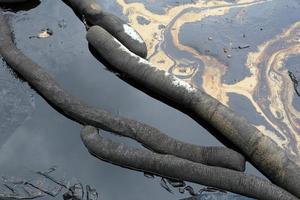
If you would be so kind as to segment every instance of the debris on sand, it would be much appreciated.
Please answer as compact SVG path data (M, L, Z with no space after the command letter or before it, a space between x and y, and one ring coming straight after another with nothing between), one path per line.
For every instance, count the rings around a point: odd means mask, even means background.
M46 29L42 29L41 32L36 36L39 38L47 38L53 35L53 31L51 29L47 28Z
M45 29L41 29L41 31L35 36L31 36L29 37L30 39L35 38L42 39L47 38L53 35L53 31L49 28L43 28Z
M298 79L295 74L293 72L289 71L288 72L288 73L293 83L294 87L294 89L297 95L300 97L300 86L299 82L300 84L300 80L299 76Z
M0 199L12 199L16 200L35 199L46 199L43 197L47 197L47 199L55 199L62 194L64 200L98 200L98 194L95 189L88 185L84 188L82 184L78 182L71 185L69 181L66 182L64 178L56 178L58 175L53 173L57 170L57 167L52 167L44 171L39 171L34 173L29 174L29 177L25 178L15 177L10 177L2 176L2 179L0 179Z
M64 19L63 19L59 21L58 20L58 24L59 28L63 28L62 29L67 27L67 25Z
M239 45L238 47L234 47L231 49L243 49L250 48L250 45L246 44L247 45Z

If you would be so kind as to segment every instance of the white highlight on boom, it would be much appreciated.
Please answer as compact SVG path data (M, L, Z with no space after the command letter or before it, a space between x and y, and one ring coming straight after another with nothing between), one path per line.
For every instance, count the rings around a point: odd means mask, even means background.
M173 75L168 72L164 72L164 75L172 80L172 85L176 86L177 87L183 88L189 92L196 92L197 90L197 88L196 88L189 83L185 81L180 79ZM147 60L140 57L130 51L122 44L116 39L114 37L114 41L118 43L120 45L119 48L122 51L127 53L131 56L137 59L138 61L138 63L142 63L145 64L154 69L158 69L154 66L148 61Z
M125 33L131 37L133 39L141 43L145 43L144 42L143 40L140 36L133 28L126 24L123 25L123 26Z

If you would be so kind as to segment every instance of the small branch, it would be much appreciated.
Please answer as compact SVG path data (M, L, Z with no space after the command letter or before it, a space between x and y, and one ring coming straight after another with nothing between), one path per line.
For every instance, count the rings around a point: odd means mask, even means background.
M49 175L47 174L49 173L39 172L41 171L37 172L36 173L50 180L58 185L59 185L64 188L67 189L68 187L63 183L57 180Z
M17 194L17 193L14 188L6 184L3 184L6 188L10 190L13 194Z
M173 193L173 192L169 186L167 184L166 180L163 178L161 178L160 182L160 186L170 193L174 194Z
M63 187L59 187L57 191L53 192L46 190L43 189L37 186L32 183L28 182L25 182L24 185L28 185L48 195L52 197L55 197L59 194Z

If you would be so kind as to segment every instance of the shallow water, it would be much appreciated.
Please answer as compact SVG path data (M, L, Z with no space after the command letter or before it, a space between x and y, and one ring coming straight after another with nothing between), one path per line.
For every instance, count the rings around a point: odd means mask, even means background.
M150 61L160 67L198 86L244 116L284 148L295 161L299 163L299 114L300 100L287 73L287 69L299 75L297 64L299 58L300 38L299 31L300 13L296 11L300 6L298 0L281 0L265 1L261 0L221 1L164 1L146 0L142 1L104 0L99 2L107 9L129 22L140 33L147 43ZM91 55L85 37L86 31L84 26L69 7L61 1L43 0L39 6L28 11L7 12L11 17L11 23L14 30L17 46L27 55L46 69L68 91L91 105L102 108L115 114L132 118L149 124L160 129L171 136L187 142L203 145L222 145L213 136L187 116L139 91L120 79L116 75L109 71ZM176 193L171 195L159 185L160 179L147 179L143 174L118 167L98 160L90 155L82 144L79 134L81 126L63 116L50 106L25 83L18 79L2 61L0 67L0 124L1 140L0 163L1 175L25 176L28 171L45 169L56 164L69 178L75 178L96 188L100 195L100 199L110 200L115 199L141 200L154 199L179 199L189 196ZM47 27L54 32L50 37L41 39L34 37ZM125 141L133 145L139 145L132 141L115 136L108 136L121 141ZM262 176L249 165L247 172Z

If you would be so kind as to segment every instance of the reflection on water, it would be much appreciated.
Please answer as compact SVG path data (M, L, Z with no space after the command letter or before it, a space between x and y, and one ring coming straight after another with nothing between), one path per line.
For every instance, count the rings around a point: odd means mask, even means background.
M29 118L33 111L34 107L34 99L32 98L33 92L27 84L21 81L14 77L13 72L5 66L4 62L1 59L0 64L0 108L1 113L0 118L0 139L1 137L0 143L0 147L4 143L7 138L16 130L18 126L22 125L25 120Z
M288 73L292 71L296 74L299 67L300 23L299 0L260 0L210 1L202 0L198 1L118 0L114 1L104 0L100 2L106 8L129 22L141 35L147 43L149 54L149 60L160 68L198 86L247 118L264 133L282 146L295 161L299 163L299 118L300 102ZM160 129L171 136L184 141L204 145L221 145L208 132L188 117L138 91L112 74L90 54L85 36L86 29L70 8L60 1L44 0L38 7L29 11L22 11L11 15L17 45L27 55L50 72L66 90L90 104L104 109L116 114L140 120ZM83 146L79 136L80 125L62 116L53 109L26 84L16 80L5 65L1 65L0 72L0 121L1 140L0 163L1 173L21 175L26 171L41 169L54 165L60 166L67 174L95 187L100 195L101 199L157 199L178 199L186 197L178 192L170 194L162 189L158 178L151 180L144 177L142 173L138 173L102 162L91 156ZM48 28L54 32L51 37L40 39L30 37ZM248 165L248 172L259 173ZM118 136L109 136L127 142ZM137 145L130 140L131 145Z

